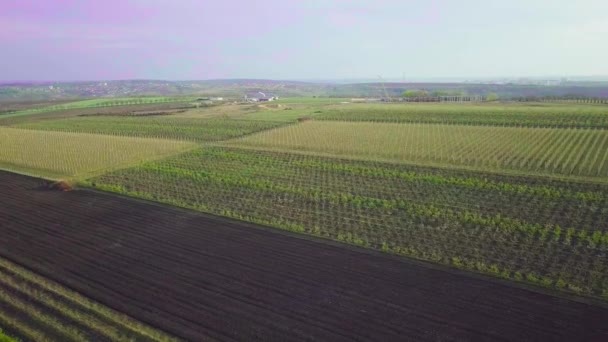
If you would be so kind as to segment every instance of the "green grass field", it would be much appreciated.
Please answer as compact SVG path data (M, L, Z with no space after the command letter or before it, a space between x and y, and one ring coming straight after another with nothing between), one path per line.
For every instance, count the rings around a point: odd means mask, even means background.
M227 143L232 146L246 146L258 148L315 152L337 156L355 157L373 160L383 160L415 164L463 167L482 170L529 172L536 174L583 177L605 179L608 175L608 131L602 130L580 129L520 128L510 127L446 125L430 124L403 124L325 121L313 121L266 131Z
M11 171L26 173L30 175L48 177L53 179L77 177L118 167L125 167L141 161L165 156L192 148L195 144L187 142L171 140L150 139L74 133L37 131L9 128L0 128L0 168Z

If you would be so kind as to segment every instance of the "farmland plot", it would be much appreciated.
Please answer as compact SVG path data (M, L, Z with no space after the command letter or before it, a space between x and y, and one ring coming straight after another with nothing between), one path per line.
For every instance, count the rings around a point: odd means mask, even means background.
M166 159L143 164L135 168L121 170L92 179L89 185L97 188L327 238L407 256L441 263L519 281L526 281L542 286L608 299L608 186L534 178L437 169L286 153L254 151L246 149L209 147Z
M608 106L598 105L531 104L450 104L446 103L440 104L427 103L423 104L416 103L400 104L352 104L328 106L322 109L322 113L315 118L321 120L407 123L427 123L473 125L510 126L518 127L579 128L608 128Z
M121 136L149 137L154 138L188 140L202 142L224 140L287 124L283 122L246 120L223 118L174 118L170 116L164 117L96 117L92 116L62 119L42 122L28 123L16 125L16 127L28 129L103 134Z
M92 108L116 106L120 106L140 104L153 104L172 102L184 102L189 100L188 98L172 97L127 97L125 98L108 98L84 100L39 107L25 109L12 112L4 113L0 115L0 119L19 117L42 113L62 110L75 109Z
M468 105L474 115L451 109L433 114L433 106L418 112L387 112L369 121L363 112L337 114L319 104L284 111L278 107L258 112L232 107L233 113L222 117L220 109L157 117L82 117L17 124L18 128L0 128L0 167L47 177L78 177L80 185L233 218L470 271L602 301L608 301L608 132L601 111L561 112L550 106L551 116L530 109L531 116L498 110L485 114ZM401 331L417 324L392 324L384 331L380 317L400 317L398 323L408 322L412 310L388 305L403 288L380 284L389 291L379 308L360 302L378 315L367 316L374 324L334 328L354 305L360 295L349 297L328 317L325 297L312 307L308 301L328 276L300 292L295 284L310 281L296 270L303 258L314 258L313 275L326 260L323 248L318 256L307 247L280 253L289 257L280 276L267 275L279 259L273 254L284 242L275 236L266 244L251 225L244 225L236 235L230 226L197 220L197 214L87 191L73 191L61 200L86 205L86 210L73 215L45 213L39 215L55 223L38 222L38 214L0 217L11 255L35 266L41 261L77 286L188 339L262 337L284 341L298 327L301 339L316 337L351 340L362 337L407 335L418 341L439 327L427 321L420 331ZM20 189L7 198L0 211L27 213L32 198L54 211L56 196L50 192L30 194L22 198ZM137 301L124 293L115 299L116 290L137 282ZM407 293L414 297L434 280L425 279ZM220 241L228 241L210 261L207 252ZM466 299L454 306L467 307L477 300L464 289ZM314 121L293 122L314 108ZM550 327L538 335L540 340L555 340ZM342 272L347 284L360 284L362 279ZM294 315L292 288L302 305ZM522 316L523 308L506 321L507 326ZM176 286L166 283L167 273L176 279ZM101 258L116 266L112 268L96 262ZM168 297L161 302L157 299L160 288ZM65 248L45 257L55 245ZM584 323L568 329L570 337ZM452 288L440 287L436 289L450 295ZM555 325L562 328L575 314ZM366 289L377 304L373 287ZM143 272L134 277L131 266ZM344 266L329 267L334 274ZM98 281L91 290L90 279ZM246 242L234 242L246 235ZM77 260L64 266L63 260ZM425 302L434 298L431 290Z
M319 121L312 121L263 132L226 143L231 146L248 146L257 148L314 152L338 156L442 166L454 166L471 169L504 171L606 180L608 176L608 130L528 128L421 124L404 124Z
M157 158L184 151L193 147L193 143L180 141L107 136L90 134L57 132L49 132L9 128L0 128L0 168L8 170L53 178L76 177L93 172L98 172L118 167L125 167L145 160Z
M90 116L127 116L136 113L155 111L167 111L165 112L187 110L193 107L189 104L178 102L166 102L168 103L146 104L138 104L130 105L78 108L74 108L54 111L35 113L34 114L4 118L0 116L0 126L14 126L21 124L55 120L73 117Z

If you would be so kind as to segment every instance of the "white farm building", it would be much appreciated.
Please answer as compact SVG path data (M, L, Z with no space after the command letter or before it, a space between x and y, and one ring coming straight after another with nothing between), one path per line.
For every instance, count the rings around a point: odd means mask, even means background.
M247 93L245 96L245 100L251 102L265 102L277 100L279 98L276 95L262 92L250 92L252 93Z

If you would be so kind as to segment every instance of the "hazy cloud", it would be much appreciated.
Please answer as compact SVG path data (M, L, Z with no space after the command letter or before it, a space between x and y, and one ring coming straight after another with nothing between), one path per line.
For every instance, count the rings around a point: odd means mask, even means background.
M608 1L585 0L571 1L545 0L465 0L457 1L319 0L301 1L261 0L254 3L237 0L211 1L187 0L144 0L64 1L4 0L0 6L0 44L3 48L0 76L5 79L113 79L126 77L184 79L239 77L284 78L339 78L400 77L404 72L408 77L499 76L503 75L524 76L555 74L608 74L608 66L604 61L608 56Z

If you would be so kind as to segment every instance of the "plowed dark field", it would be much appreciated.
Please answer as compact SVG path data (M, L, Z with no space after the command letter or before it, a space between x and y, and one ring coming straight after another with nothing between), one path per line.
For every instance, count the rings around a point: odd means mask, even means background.
M476 276L444 270L390 256L259 228L252 225L134 200L88 191L59 192L40 189L41 180L0 172L0 255L144 322L188 340L305 340L350 341L354 340L403 341L487 340L496 341L608 341L608 309L539 293Z

